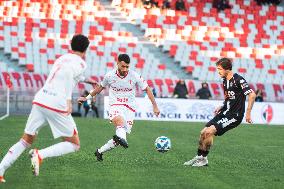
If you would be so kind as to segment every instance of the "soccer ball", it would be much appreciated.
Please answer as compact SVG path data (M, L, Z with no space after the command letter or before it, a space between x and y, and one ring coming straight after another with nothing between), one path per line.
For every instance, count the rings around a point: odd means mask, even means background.
M169 151L171 147L171 141L168 137L164 136L162 136L158 137L155 141L155 144L156 150L163 153Z

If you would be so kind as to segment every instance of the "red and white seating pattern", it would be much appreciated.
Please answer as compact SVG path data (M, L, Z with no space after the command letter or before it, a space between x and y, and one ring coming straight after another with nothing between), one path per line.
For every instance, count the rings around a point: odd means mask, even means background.
M0 91L6 90L7 85L7 81L9 77L12 84L11 90L16 91L31 91L35 92L41 87L42 87L47 77L46 75L42 74L30 73L10 72L0 72ZM258 89L262 89L264 92L264 101L275 101L284 102L284 84L280 85L281 84L272 84L258 83L256 84L250 84L251 88L255 90ZM155 88L157 92L158 97L171 97L173 93L174 88L178 80L167 78L166 79L160 78L154 79L148 79L147 81L150 87ZM211 81L213 82L208 82L210 90L214 99L222 99L224 98L222 85L221 82L217 82ZM201 81L191 80L186 80L186 85L188 89L190 97L195 97L196 92L201 86ZM89 89L90 85L79 84L76 91L79 92L83 91L85 89ZM99 82L104 77L92 76L93 79ZM142 95L142 91L137 91L138 94Z
M95 17L108 17L109 15L104 11L104 7L100 5L100 1L82 0L19 0L15 1L3 0L0 3L1 10L0 15L8 18L17 17L35 18L61 20L61 19L68 20L78 20L91 21L95 20Z
M254 82L281 83L284 79L284 14L283 7L267 6L257 6L254 1L238 0L233 0L229 2L233 5L233 8L220 13L213 9L211 0L199 1L187 0L188 13L169 10L164 10L156 9L146 10L138 6L134 0L127 0L122 5L125 12L129 15L130 19L135 21L145 31L145 35L159 44L163 45L163 51L169 51L170 56L174 57L175 61L180 62L182 67L185 67L186 71L191 72L195 78L202 80L215 80L217 75L213 64L219 57L228 57L234 59L234 71L239 72L247 77L249 81Z
M128 53L132 58L132 62L131 66L141 73L144 78L163 77L161 78L172 76L172 72L161 63L141 44L137 42L137 38L133 37L131 33L126 31L119 23L110 21L107 14L97 1L65 1L48 2L42 1L25 1L13 2L7 1L0 3L0 8L4 9L3 15L0 14L0 48L4 48L4 52L11 55L12 59L19 60L19 65L27 67L27 71L33 71L37 73L47 74L55 59L61 55L70 51L69 42L74 33L82 33L88 36L91 41L90 47L85 59L89 67L86 75L104 75L110 69L114 68L118 53ZM70 4L62 4L68 2ZM174 75L173 78L178 78ZM40 18L33 18L38 16Z

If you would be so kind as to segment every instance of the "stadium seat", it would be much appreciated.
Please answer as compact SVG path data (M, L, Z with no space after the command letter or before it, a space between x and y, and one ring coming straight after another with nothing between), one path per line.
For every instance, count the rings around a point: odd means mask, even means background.
M258 60L269 60L279 55L282 48L283 40L283 32L279 26L284 25L283 19L283 7L265 6L260 7L253 1L249 2L244 0L232 1L232 9L225 10L223 14L218 14L216 10L211 6L207 6L206 1L197 3L189 0L185 2L189 8L189 15L178 14L178 12L167 14L163 11L158 13L157 11L149 12L143 18L142 22L136 22L148 34L151 30L152 40L163 44L163 51L168 52L170 56L174 58L175 61L180 62L182 67L192 66L197 61L197 57L202 57L207 60L207 56L212 61L225 56L234 59L240 59L240 62L245 62L245 64L238 67L247 68L267 69L257 62L254 67L247 63L248 58L250 63ZM187 60L184 55L189 54L193 49L198 51L198 55L191 55ZM253 72L249 71L242 74L247 75L249 81L250 77ZM193 75L198 77L199 69L194 69ZM182 41L190 41L187 47L183 45ZM204 66L208 67L211 65L205 62ZM133 4L137 10L139 8L137 4ZM162 33L154 35L156 30ZM209 69L204 69L205 72L209 72ZM274 63L276 68L279 63ZM130 15L132 10L128 9ZM242 68L240 71L244 71Z

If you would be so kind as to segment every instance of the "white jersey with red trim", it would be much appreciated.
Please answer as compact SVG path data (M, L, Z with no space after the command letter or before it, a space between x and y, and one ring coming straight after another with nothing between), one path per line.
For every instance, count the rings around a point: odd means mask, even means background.
M134 71L130 71L124 76L123 77L119 75L117 70L112 70L106 74L102 82L101 81L101 86L104 87L109 86L109 105L112 106L119 105L123 105L127 107L133 111L135 111L136 105L135 97L136 93L136 85L143 90L147 89L148 84L147 83L139 74Z
M57 111L62 113L67 111L67 100L71 100L72 96L72 92L75 85L80 81L84 80L83 74L87 67L85 61L79 56L75 54L68 53L68 54L63 55L56 60L43 87L38 91L34 98L33 103L52 110Z

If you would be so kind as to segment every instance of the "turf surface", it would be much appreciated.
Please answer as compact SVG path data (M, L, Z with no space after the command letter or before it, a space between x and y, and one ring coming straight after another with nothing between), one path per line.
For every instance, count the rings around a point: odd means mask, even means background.
M184 162L192 158L195 154L200 130L204 127L202 123L163 122L136 121L128 140L130 146L127 150L120 147L105 154L103 162L97 162L94 153L95 149L105 143L114 134L114 130L107 120L77 118L76 121L81 141L81 148L79 152L56 158L45 159L40 169L40 174L37 178L31 174L30 161L27 150L5 174L6 184L0 184L0 188L22 189L35 188L71 188L87 188L110 189L114 188L129 189L139 188L144 189L152 189L167 188L171 189L228 188L270 188L284 189L284 126L243 125L221 137L215 138L214 145L209 155L209 166L200 168L187 167L183 166ZM0 157L1 161L7 150L22 136L27 116L14 116L0 122ZM44 148L61 140L53 140L49 127L44 127L32 147ZM154 150L154 141L157 137L163 135L169 137L172 141L172 149L166 153L160 153Z

